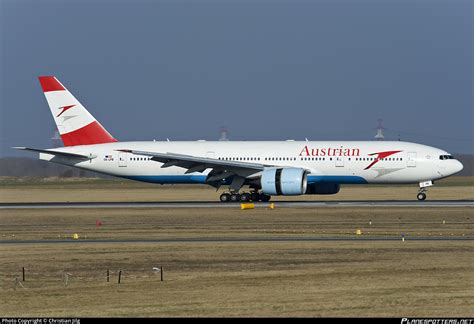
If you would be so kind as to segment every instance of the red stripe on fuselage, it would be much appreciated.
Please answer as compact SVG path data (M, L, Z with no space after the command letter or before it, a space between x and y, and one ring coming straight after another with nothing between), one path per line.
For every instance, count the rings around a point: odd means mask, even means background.
M381 160L391 155L401 152L401 150L396 150L398 151L388 151L375 153L369 154L369 156L378 155L376 159L368 166L363 170L366 170L370 168L375 164Z
M62 90L66 90L56 79L54 76L40 76L39 79L41 85L43 90L43 92L55 91Z
M98 144L116 142L118 141L112 137L97 121L95 121L77 130L61 135L62 140L65 146L87 145L94 144Z

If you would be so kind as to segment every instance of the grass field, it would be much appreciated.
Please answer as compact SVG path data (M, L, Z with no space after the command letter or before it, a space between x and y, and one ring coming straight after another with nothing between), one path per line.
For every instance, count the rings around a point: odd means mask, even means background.
M237 208L115 209L40 209L0 210L0 317L44 316L48 317L127 316L142 317L179 316L206 317L210 316L343 317L387 316L400 317L474 317L474 209L470 207L442 208L288 208L241 210ZM193 187L155 186L137 183L103 180L65 181L51 180L19 183L18 179L0 186L0 201L61 201L66 198L72 201L164 200L197 199L213 200L217 195L214 190ZM391 199L403 199L408 187L367 187L361 191L356 187L347 186L351 199L380 199L391 192ZM471 178L444 183L430 190L429 195L445 188L458 193L457 199L472 197ZM26 267L26 280L21 288L14 280L22 278L22 267ZM291 241L312 238L339 238L333 241ZM164 282L151 268L164 267ZM119 269L123 271L121 284L116 283ZM111 271L110 283L106 281L106 269ZM364 240L368 238L388 238L393 240ZM71 239L74 233L80 234L78 240ZM142 242L119 242L122 240L138 240ZM65 273L71 274L65 286ZM39 241L35 243L20 243L29 240ZM354 235L359 228L363 235ZM415 198L410 191L409 199ZM420 241L416 238L432 239Z
M419 237L474 237L474 226L471 219L472 209L464 208L428 210L424 208L294 209L285 208L272 210L206 209L194 210L184 209L30 210L0 211L1 227L0 234L3 241L70 239L71 243L1 244L0 269L2 303L0 309L1 316L352 316L474 316L474 271L473 241L415 241L409 239ZM237 242L92 243L95 240L145 239L254 238L355 237L355 229L362 229L363 237L395 237L397 241ZM15 277L21 278L21 267L26 267L25 289L18 287L14 290ZM164 266L164 282L151 270L155 266ZM124 270L121 284L116 283L118 269ZM113 271L110 283L106 283L106 269ZM64 282L64 271L71 274L67 288ZM76 242L70 238L74 232L81 236ZM96 227L96 219L102 220L102 226ZM87 237L90 242L80 242Z
M285 243L225 243L167 244L89 245L85 244L41 245L26 249L22 246L11 246L2 252L2 298L0 313L4 316L192 316L402 316L427 317L473 317L473 276L472 243L446 242L436 245L425 242L384 242L334 243L330 242L308 243ZM27 263L26 289L13 290L13 271L21 278L19 265ZM152 273L151 267L164 265L164 281L160 282L159 275ZM63 270L72 274L68 288L63 283ZM113 269L112 282L106 283L105 268ZM117 269L125 270L121 285L117 284Z

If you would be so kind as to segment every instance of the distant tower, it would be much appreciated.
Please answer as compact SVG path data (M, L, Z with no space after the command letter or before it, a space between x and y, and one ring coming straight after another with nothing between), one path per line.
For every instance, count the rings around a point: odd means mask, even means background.
M55 129L54 135L51 139L53 147L62 147L63 145L63 143L59 133L57 129Z
M228 141L228 136L227 138L228 133L228 129L226 127L222 127L220 130L221 138L220 136L219 141Z
M383 119L380 118L376 121L378 121L378 125L376 129L377 131L376 135L374 137L375 140L381 141L385 139L384 135L383 134L384 127L383 126Z

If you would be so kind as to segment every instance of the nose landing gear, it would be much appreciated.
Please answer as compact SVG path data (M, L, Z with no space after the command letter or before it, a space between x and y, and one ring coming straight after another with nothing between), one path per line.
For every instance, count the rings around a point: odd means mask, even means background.
M426 199L426 195L425 192L419 192L417 195L417 199L420 201L424 201Z
M420 201L423 201L427 198L426 193L428 189L427 188L433 185L433 182L431 181L425 181L419 183L420 188L417 195L417 199Z

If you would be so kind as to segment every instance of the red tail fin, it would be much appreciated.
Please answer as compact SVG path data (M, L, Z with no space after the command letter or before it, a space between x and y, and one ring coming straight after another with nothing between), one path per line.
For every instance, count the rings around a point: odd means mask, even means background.
M62 139L65 146L85 145L94 144L108 143L117 141L85 108L54 76L40 76L39 80Z

